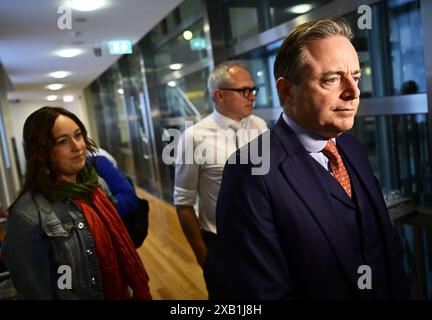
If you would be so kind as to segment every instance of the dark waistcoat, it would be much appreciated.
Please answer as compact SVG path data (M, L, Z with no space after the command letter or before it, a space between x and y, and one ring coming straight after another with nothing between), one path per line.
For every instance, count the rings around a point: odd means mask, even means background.
M331 196L333 206L336 210L337 216L345 228L350 238L352 247L356 258L356 265L366 265L370 267L372 272L372 290L362 289L362 297L368 299L387 299L391 298L388 280L386 272L387 268L387 263L386 254L382 238L383 232L375 211L371 202L364 188L355 171L351 169L346 160L344 163L350 176L352 192L352 199L350 199L344 190L330 172L326 171L317 161L313 161L318 168L319 175L327 190ZM361 277L365 273L360 273L357 277Z

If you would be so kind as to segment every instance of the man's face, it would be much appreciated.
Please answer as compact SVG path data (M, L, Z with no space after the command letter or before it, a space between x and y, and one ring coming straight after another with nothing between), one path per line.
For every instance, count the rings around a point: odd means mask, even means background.
M358 88L358 84L360 77L360 68L357 53L348 39L342 36L336 36L325 39L314 41L306 46L304 52L307 63L302 69L300 83L297 85L285 79L278 79L278 89L289 116L302 127L321 136L328 138L333 138L352 128L354 121L354 117L358 109L360 92Z
M242 119L251 115L253 110L253 106L256 98L252 93L248 97L244 97L242 92L232 91L230 90L216 89L214 97L217 110L222 114L236 121L240 121ZM241 89L254 87L255 85L248 71L238 67L232 67L228 70L231 76L231 81L223 88Z

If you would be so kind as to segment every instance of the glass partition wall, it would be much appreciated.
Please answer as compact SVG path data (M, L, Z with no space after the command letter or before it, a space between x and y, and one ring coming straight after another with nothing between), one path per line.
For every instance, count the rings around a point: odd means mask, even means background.
M91 85L99 138L102 146L115 155L122 171L136 180L139 185L171 202L174 180L174 167L172 163L165 163L161 157L163 148L173 140L162 140L170 128L184 130L185 121L198 121L210 113L212 108L206 85L209 70L224 60L239 59L246 63L259 90L254 113L264 118L271 127L282 113L273 77L273 66L276 53L285 35L295 26L306 21L338 15L344 16L350 23L355 35L353 42L358 51L362 71L361 88L361 102L355 125L350 133L358 137L366 148L374 173L380 181L384 192L397 191L401 196L410 198L423 213L432 211L431 125L432 95L432 80L426 77L432 73L432 60L425 52L432 52L432 22L425 18L432 16L432 5L429 0L327 0L303 1L259 0L186 0L158 24L134 46L134 53L123 57ZM403 225L398 226L408 253L407 264L414 297L432 297L432 267L428 259L431 248L430 227ZM363 13L356 12L361 4L370 7L371 28L360 27L359 20ZM420 261L418 252L425 252L425 259ZM414 243L423 245L420 250Z
M100 144L115 156L123 173L133 179L138 185L168 201L172 201L172 192L174 180L174 164L164 162L161 156L163 149L169 142L162 139L168 128L184 130L185 120L197 121L208 115L212 109L206 88L206 83L209 69L212 65L210 41L204 27L203 4L201 0L189 0L184 2L166 17L135 45L131 55L124 55L90 86L92 94L92 102L95 112Z
M209 3L199 0L189 0L184 2L152 29L134 48L134 53L122 57L91 85L96 111L104 115L104 121L97 121L98 131L103 146L117 155L120 167L139 183L144 180L155 181L142 184L160 190L167 195L171 193L172 175L165 172L167 165L158 157L166 143L162 139L165 130L171 128L184 129L184 120L197 121L210 113L212 108L206 87L208 72L222 58L244 60L260 90L256 100L255 113L263 117L271 126L278 118L281 111L273 77L273 65L276 53L284 37L293 26L307 20L329 16L335 11L346 17L351 24L355 35L353 42L359 53L362 75L360 85L362 102L353 133L360 138L368 149L375 172L385 189L400 189L403 193L414 197L419 204L430 208L430 185L423 179L430 170L430 150L426 77L421 10L421 0L354 1L350 4L344 1L309 1L307 6L301 1L256 1L219 0ZM370 3L372 28L359 28L357 6ZM211 39L223 39L214 45L225 54L213 54ZM224 21L210 24L212 16L220 17ZM403 138L408 142L403 148L400 142Z

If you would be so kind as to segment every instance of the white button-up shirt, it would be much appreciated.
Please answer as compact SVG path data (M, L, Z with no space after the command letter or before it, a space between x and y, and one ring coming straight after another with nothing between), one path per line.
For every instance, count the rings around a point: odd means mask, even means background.
M199 201L198 219L202 228L207 231L216 233L215 215L217 199L221 183L224 166L228 158L236 149L236 131L229 127L235 124L243 130L238 130L238 140L239 147L249 142L267 129L266 123L260 118L252 115L237 122L220 114L215 109L213 113L186 130L183 134L177 148L175 176L174 199L174 205L195 206L198 195Z
M283 112L283 118L291 129L293 130L300 142L304 147L311 157L327 170L331 172L328 159L322 151L327 143L328 139L315 134L306 130L301 127L293 120L287 115ZM332 137L333 142L336 144L336 139Z

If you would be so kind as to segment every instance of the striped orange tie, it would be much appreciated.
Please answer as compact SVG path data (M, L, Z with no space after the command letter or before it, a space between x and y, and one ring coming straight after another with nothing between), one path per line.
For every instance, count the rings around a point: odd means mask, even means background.
M347 170L337 149L335 144L332 140L328 140L327 144L322 151L329 161L333 174L336 179L346 192L349 197L352 198L352 193L349 175Z

